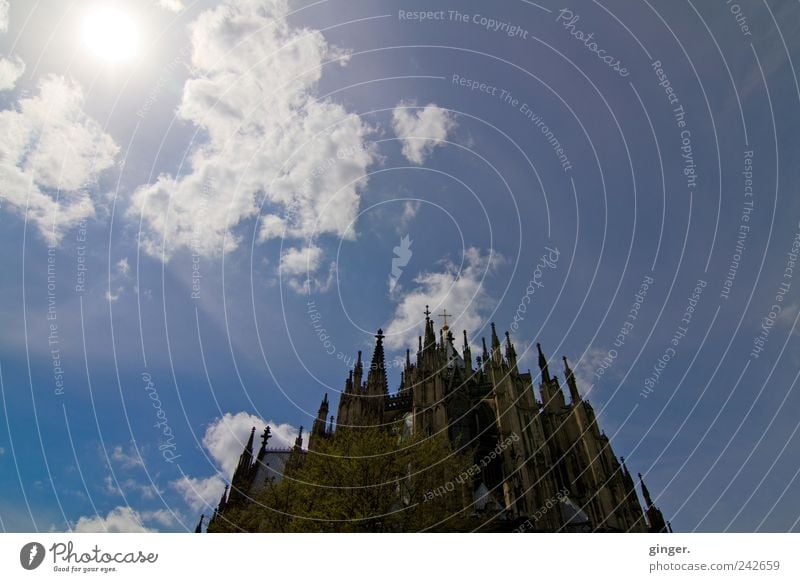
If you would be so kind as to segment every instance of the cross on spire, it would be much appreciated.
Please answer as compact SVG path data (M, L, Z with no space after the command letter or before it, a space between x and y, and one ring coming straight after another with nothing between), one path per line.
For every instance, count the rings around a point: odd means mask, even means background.
M442 314L438 315L443 318L444 321L443 330L448 330L449 328L447 321L447 317L452 317L452 314L448 314L446 310L447 309L444 309Z
M428 319L431 314L430 310L428 305L426 305L426 309L424 313L426 315L426 319Z

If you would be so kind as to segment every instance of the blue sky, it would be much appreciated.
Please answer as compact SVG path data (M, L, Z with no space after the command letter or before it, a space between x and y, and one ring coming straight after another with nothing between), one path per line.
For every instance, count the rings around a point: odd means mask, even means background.
M393 358L415 345L426 305L455 314L451 325L478 343L491 321L512 333L524 368L536 366L528 348L540 340L550 358L570 357L617 453L642 474L676 531L797 531L800 518L796 323L800 286L786 270L800 221L798 178L798 6L792 2L575 2L565 6L544 2L358 2L117 2L11 2L0 42L0 117L1 323L0 524L5 531L121 529L186 530L216 498L252 423L271 422L277 444L293 442L298 426L309 427L325 390L336 400L357 349L370 354L376 328L384 327ZM130 60L110 64L87 48L82 21L108 3L129 17L138 29L138 49ZM644 282L649 282L635 319L628 317ZM424 22L406 16L418 10L436 11Z

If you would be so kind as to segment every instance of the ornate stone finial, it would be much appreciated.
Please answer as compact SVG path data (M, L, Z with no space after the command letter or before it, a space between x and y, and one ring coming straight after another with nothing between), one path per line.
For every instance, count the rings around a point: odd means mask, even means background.
M428 305L426 305L426 309L424 313L426 316L426 320L429 320L429 317L431 314L430 310Z

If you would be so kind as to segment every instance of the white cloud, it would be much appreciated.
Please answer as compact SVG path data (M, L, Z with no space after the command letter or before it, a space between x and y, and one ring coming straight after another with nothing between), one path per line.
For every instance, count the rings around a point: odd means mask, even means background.
M400 218L400 223L398 227L407 227L410 222L415 218L422 204L418 201L405 201L403 212Z
M25 71L25 64L20 58L13 56L9 58L0 57L0 91L7 91L15 87L17 81ZM6 0L0 0L0 33L4 33L8 31L9 23L9 2Z
M465 251L464 265L460 271L454 263L446 261L441 272L424 272L414 278L415 288L404 294L396 307L393 318L385 328L386 339L384 344L390 349L397 349L414 346L423 320L423 313L427 304L437 315L443 308L455 316L447 323L455 330L475 330L481 327L485 313L494 303L484 287L484 279L504 260L499 254L490 252L484 254L472 246Z
M187 476L183 476L171 484L174 488L183 498L194 513L199 512L213 510L218 504L225 487L225 481L220 475L216 475L206 478L196 478Z
M777 319L778 324L785 327L793 327L798 314L798 310L800 310L800 304L795 303L784 306Z
M163 492L151 483L141 483L131 478L116 481L108 474L103 481L103 489L106 494L125 496L134 493L140 495L142 499L153 499L162 496Z
M598 378L594 373L602 368L605 362L607 368L610 360L612 366L616 363L608 358L608 350L597 347L590 347L583 355L578 363L573 370L577 385L581 394L587 394ZM609 372L603 372L604 375Z
M130 215L144 214L143 247L153 256L162 256L162 243L166 240L166 259L178 249L190 248L208 257L237 248L241 240L235 226L259 214L262 200L266 202L259 240L280 236L285 225L287 237L307 239L320 234L354 237L349 226L357 214L361 189L366 185L366 170L376 157L374 147L364 142L372 130L356 115L329 100L317 101L315 95L324 62L333 60L346 61L346 54L328 44L320 31L289 25L287 0L246 1L227 3L202 13L191 26L193 76L185 83L178 115L203 131L205 141L193 147L189 157L191 172L178 178L163 174L153 183L136 189Z
M17 57L13 57L9 58L0 58L0 91L6 91L15 87L17 81L25 71L25 65L23 61Z
M61 77L50 75L40 81L38 95L19 100L17 108L0 112L0 172L4 177L0 189L0 196L21 213L27 211L28 218L50 244L57 244L66 231L83 220L94 215L94 205L88 190L103 171L113 165L118 147L96 122L82 111L83 93L78 85Z
M322 249L315 245L310 245L304 248L290 247L282 255L280 265L281 275L288 287L300 294L308 294L312 291L319 293L327 292L331 285L336 274L336 262L330 262L327 274L316 275L317 271L321 265L323 253Z
M283 254L281 258L281 273L284 275L298 275L310 272L314 272L318 267L322 256L322 250L317 246L312 245L305 248L288 248Z
M139 454L133 447L129 447L127 451L121 446L115 446L111 455L111 459L126 469L137 467L143 467L144 465L142 458Z
M130 266L127 257L126 257L119 260L116 265L118 274L127 277L130 271Z
M121 259L117 262L115 271L111 272L108 281L108 288L105 293L105 299L110 302L116 302L126 292L128 283L127 279L129 279L130 269L129 261L127 257ZM138 293L138 288L135 284L130 287L136 293Z
M179 12L185 9L185 7L182 0L158 0L158 6L167 10L174 12Z
M435 147L444 145L449 133L456 125L450 112L431 103L423 108L419 108L413 103L400 102L393 112L393 126L395 134L403 141L402 153L411 163L422 165Z
M257 416L244 412L239 412L235 414L227 413L210 424L202 440L204 446L223 473L229 477L236 467L238 460L253 427L256 427L256 445L260 442L259 438L265 426L269 425L272 437L267 445L272 448L292 447L298 434L298 430L290 424L277 424L266 421Z
M105 296L106 300L112 303L118 301L121 295L124 291L124 287L117 287L115 292L108 290L106 291Z
M158 509L160 510L146 511L141 512L142 519L146 522L155 522L164 527L175 527L178 523L178 519L175 513L166 509Z
M199 511L215 507L218 503L226 481L231 478L253 427L256 427L256 450L260 443L260 436L265 426L269 425L272 437L267 445L271 448L284 448L293 447L299 430L288 424L278 424L266 421L257 416L244 412L233 413L226 413L212 422L207 428L202 443L219 471L217 475L204 478L185 476L172 482L172 486L179 492L193 511ZM303 437L305 446L307 438Z
M119 506L109 512L105 518L99 515L91 517L83 516L79 518L73 529L77 533L138 533L155 532L156 530L145 527L144 524L145 519L135 510L129 507Z
M0 32L7 32L9 24L9 8L10 6L8 0L0 0Z

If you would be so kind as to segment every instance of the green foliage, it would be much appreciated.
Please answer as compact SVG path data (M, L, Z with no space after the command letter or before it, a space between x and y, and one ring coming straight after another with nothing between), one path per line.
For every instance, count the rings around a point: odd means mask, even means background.
M315 451L299 456L287 467L286 476L278 483L267 483L248 505L227 510L218 531L300 532L370 532L465 531L471 529L468 515L472 510L472 484L463 478L464 471L474 463L469 453L453 453L445 434L428 437L417 435L400 441L396 432L369 428L338 430L333 438L323 440Z

